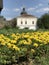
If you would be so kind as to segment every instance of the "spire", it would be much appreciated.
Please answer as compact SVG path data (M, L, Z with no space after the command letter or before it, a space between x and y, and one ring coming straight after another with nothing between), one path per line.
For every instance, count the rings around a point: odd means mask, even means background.
M23 8L23 11L25 11L25 8Z

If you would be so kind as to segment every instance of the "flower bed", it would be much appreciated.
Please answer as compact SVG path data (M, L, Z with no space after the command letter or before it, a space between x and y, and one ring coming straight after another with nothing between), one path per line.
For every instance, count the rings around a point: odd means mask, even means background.
M6 34L0 34L0 63L1 65L3 64L7 65L5 64L9 64L12 63L17 62L20 57L25 56L31 58L35 58L36 56L40 56L45 54L47 51L47 47L49 44L49 31L45 32L41 32L37 31L39 32L33 32L29 33L31 32L24 33L20 33L22 34L16 33L17 34L13 33L4 35Z

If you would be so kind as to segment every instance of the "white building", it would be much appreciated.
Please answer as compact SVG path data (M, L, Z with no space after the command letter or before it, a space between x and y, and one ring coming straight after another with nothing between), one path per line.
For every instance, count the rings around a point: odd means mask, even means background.
M35 30L37 29L37 17L36 17L32 15L27 14L27 11L26 13L25 8L23 8L23 11L22 11L20 16L17 17L17 25L15 26L17 26L21 29L27 28Z

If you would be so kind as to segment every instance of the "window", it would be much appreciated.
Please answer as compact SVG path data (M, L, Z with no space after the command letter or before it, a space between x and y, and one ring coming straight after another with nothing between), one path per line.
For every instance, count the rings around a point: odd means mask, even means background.
M27 24L27 21L25 21L25 24Z
M32 21L32 24L34 24L34 21Z
M21 23L22 24L23 24L22 20Z

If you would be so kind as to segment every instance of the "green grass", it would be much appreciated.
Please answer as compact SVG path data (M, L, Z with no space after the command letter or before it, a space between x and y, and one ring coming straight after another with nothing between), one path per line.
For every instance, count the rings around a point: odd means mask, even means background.
M4 34L10 33L8 34L15 33L21 33L26 32L24 33L29 32L33 32L33 30L23 29L11 28L5 29L7 28L2 28L4 29L0 29L0 35L1 33Z
M34 60L33 65L49 65L49 45L45 46L47 47L46 53L39 57L40 56L36 56L36 58Z
M26 32L24 33L31 32L36 32L33 30L26 29L22 29L12 28L2 28L4 29L0 29L0 34L6 34L17 33L21 33ZM49 31L48 29L45 29L41 30L43 29L39 29L35 31L44 31L42 32L46 31Z

